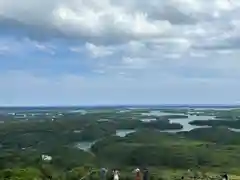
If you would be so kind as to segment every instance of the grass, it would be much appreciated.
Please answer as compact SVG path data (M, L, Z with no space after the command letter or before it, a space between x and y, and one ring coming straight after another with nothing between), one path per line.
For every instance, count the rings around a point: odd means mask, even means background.
M165 180L181 179L182 176L184 176L184 179L193 179L194 175L195 174L196 174L198 178L196 179L202 179L207 180L205 179L210 179L210 177L214 177L219 178L222 173L218 170L214 170L217 172L209 172L208 173L209 169L193 170L193 171L175 169L159 169L153 168L152 172L151 172L154 177L157 177L158 180L160 177ZM240 180L240 176L239 174L233 175L235 174L229 174L229 179L232 180ZM238 173L240 173L239 169L238 168Z

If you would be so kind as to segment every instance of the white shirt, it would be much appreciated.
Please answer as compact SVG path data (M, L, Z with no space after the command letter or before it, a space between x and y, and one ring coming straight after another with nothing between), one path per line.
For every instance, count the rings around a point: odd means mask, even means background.
M114 180L119 180L119 176L118 171L115 171L114 174Z

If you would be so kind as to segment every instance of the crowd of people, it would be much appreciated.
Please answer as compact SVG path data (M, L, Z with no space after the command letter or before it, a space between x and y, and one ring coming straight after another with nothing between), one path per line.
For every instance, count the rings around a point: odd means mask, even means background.
M132 172L135 173L135 180L148 180L149 178L149 172L147 168L145 168L142 170L142 174L141 171L139 168L137 168ZM119 170L115 169L112 172L112 180L120 180L120 174ZM106 178L108 170L105 168L101 168L100 173L101 180L106 180Z
M132 171L134 174L134 180L149 180L150 174L149 175L149 170L147 168L143 168L141 171L139 168L137 168ZM99 169L101 170L96 170L100 172L100 180L106 180L107 178L108 169L104 168ZM113 168L111 176L112 174L112 176L111 180L120 180L120 174L119 170ZM229 180L229 178L227 174L226 173L218 177L217 179L222 180ZM84 177L80 179L81 180L85 179L85 177L86 177L92 173L97 171L91 171ZM187 176L182 176L181 179L189 179L189 177ZM200 179L195 176L193 176L192 179ZM192 170L188 170L188 173L192 172L190 171ZM212 178L215 179L217 178ZM207 179L209 179L208 177ZM212 179L211 177L210 179Z

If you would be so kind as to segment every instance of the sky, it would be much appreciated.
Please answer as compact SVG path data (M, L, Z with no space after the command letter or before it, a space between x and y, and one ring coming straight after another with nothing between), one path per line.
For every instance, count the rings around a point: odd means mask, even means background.
M240 98L240 0L130 0L4 0L0 0L0 106L79 105L168 104L239 104Z

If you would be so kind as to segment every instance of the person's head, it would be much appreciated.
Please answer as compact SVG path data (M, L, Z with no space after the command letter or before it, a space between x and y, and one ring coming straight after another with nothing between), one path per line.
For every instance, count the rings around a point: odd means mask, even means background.
M141 169L137 168L136 167L135 172L140 172L140 170Z
M105 173L106 171L107 173L107 169L105 168L101 168L101 172Z
M222 180L228 180L228 175L226 173L222 175Z

